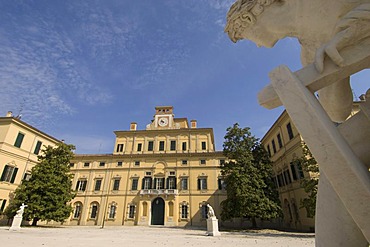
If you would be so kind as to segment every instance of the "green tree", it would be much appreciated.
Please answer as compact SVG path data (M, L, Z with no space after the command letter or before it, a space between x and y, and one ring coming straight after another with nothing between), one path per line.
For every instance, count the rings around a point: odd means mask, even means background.
M301 208L305 208L307 212L307 217L313 218L315 216L316 202L317 193L318 189L319 175L319 167L315 159L309 149L307 145L303 142L302 143L303 155L297 160L301 163L302 169L310 174L309 178L305 178L301 181L301 185L308 196L300 201Z
M249 128L240 128L236 122L233 127L229 127L225 136L225 140L223 146L223 152L229 161L224 163L220 169L225 180L227 193L227 199L221 203L222 210L221 217L223 220L240 217L246 217L251 218L253 227L257 228L256 218L267 219L275 218L281 215L281 210L277 191L272 179L272 164L267 153L259 141L251 133Z
M72 177L69 166L70 160L73 156L73 150L76 148L72 145L68 145L60 142L56 147L49 146L44 149L42 154L38 156L39 163L31 169L31 178L27 181L23 181L21 185L16 189L14 198L6 209L5 213L9 218L13 217L21 204L24 203L29 206L25 210L23 217L28 220L32 220L32 225L36 225L39 220L49 221L53 220L58 222L62 222L69 216L72 211L72 207L67 203L74 198L75 194L72 189Z

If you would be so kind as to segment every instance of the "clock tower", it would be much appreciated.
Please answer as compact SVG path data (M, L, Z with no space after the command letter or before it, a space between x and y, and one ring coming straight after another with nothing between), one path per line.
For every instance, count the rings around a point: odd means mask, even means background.
M154 122L155 128L160 128L158 129L167 128L173 128L174 123L174 119L173 108L172 106L157 106L159 107L155 107L156 113L154 116Z

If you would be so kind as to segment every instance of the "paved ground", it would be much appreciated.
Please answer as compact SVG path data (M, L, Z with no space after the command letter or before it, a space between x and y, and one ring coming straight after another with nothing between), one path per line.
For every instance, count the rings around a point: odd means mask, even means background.
M10 232L7 227L0 227L0 246L29 247L36 247L40 246L45 247L78 247L82 246L87 247L123 246L128 247L132 246L136 247L161 246L181 246L224 247L230 246L235 247L243 246L274 247L299 247L303 246L314 247L314 235L303 233L293 233L265 230L257 232L221 232L221 237L212 237L206 236L204 230L175 228L153 227L133 227L124 226L120 227L107 227L103 229L96 227L74 227L52 228L39 227L35 228L27 227L18 232Z

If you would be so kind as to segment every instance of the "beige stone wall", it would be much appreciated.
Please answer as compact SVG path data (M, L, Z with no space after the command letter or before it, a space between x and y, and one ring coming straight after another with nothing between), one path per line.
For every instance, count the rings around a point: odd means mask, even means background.
M37 156L34 152L38 142L42 142L39 153L40 155L44 145L49 146L47 145L55 146L58 140L46 134L16 118L10 117L0 117L0 176L2 176L2 181L0 181L0 208L5 209L9 202L15 189L20 185L26 174L30 174L32 167L37 164ZM16 147L15 144L17 137L20 132L24 135L20 147Z
M294 125L285 110L279 117L263 138L261 141L266 150L270 149L271 157L273 164L274 179L277 186L278 186L279 196L284 216L282 220L282 227L299 230L308 231L313 231L315 223L313 218L308 218L307 215L306 210L300 206L300 201L308 196L301 187L302 175L306 178L312 175L302 171L298 168L301 168L293 161L302 156L302 149L301 144L302 140ZM291 130L288 131L288 124L290 124ZM273 146L275 142L275 151ZM278 134L280 137L280 145Z

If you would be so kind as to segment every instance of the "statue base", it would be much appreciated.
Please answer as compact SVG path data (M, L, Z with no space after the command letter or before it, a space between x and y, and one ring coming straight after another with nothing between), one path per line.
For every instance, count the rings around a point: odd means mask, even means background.
M8 229L11 231L17 231L21 230L21 225L23 217L21 216L14 216L12 223L12 226Z
M211 217L207 219L207 235L210 236L220 236L221 234L218 229L218 219L215 217Z

